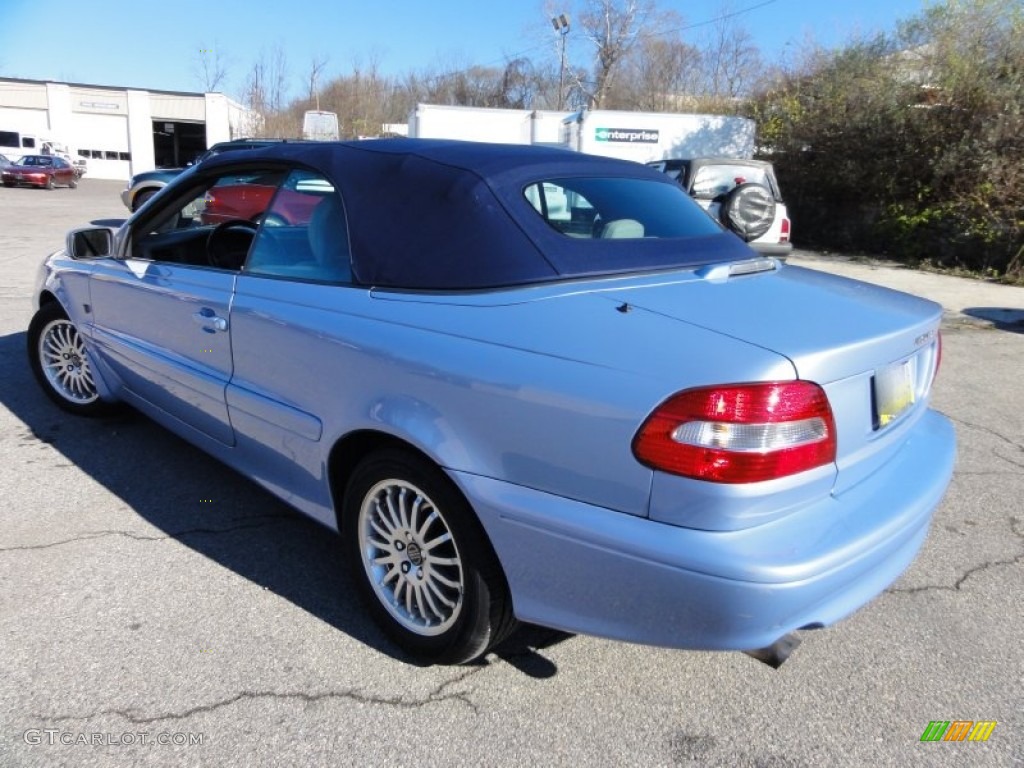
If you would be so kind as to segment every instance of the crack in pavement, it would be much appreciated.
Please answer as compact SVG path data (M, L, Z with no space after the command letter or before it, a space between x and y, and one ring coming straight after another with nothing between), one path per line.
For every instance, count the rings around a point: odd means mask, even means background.
M1009 458L1001 454L993 447L992 453L996 458L1008 463L1014 466L1019 468L1024 469L1024 462L1019 462Z
M72 538L41 544L6 547L0 547L0 553L18 551L42 550L62 546L67 544L114 536L118 536L138 541L162 541L196 535L215 535L259 528L282 522L304 522L299 518L282 515L266 515L254 518L235 518L235 520L246 520L246 524L233 525L222 528L194 528L171 532L161 535L150 535L138 534L127 531L111 530L86 532Z
M1019 475L1020 473L1011 470L999 471L995 470L991 471L973 471L967 470L963 471L955 469L953 475L966 477L971 476L1010 476L1015 477Z
M956 592L960 591L962 586L971 576L994 567L1014 565L1024 563L1024 551L1022 551L1012 558L987 561L968 569L962 573L952 586L931 584L915 587L891 587L885 590L886 593L895 594L913 594L930 591L949 591ZM1011 534L1024 541L1024 530L1022 530L1022 521L1015 517L1009 517Z
M1007 437L998 431L989 427L966 421L950 415L946 414L951 420L966 427L975 429L989 434L996 437L1010 445L1015 447L1024 453L1024 444L1017 442L1012 439Z
M167 720L181 721L197 715L215 711L243 701L274 700L295 700L308 704L331 700L347 700L362 704L389 706L404 709L417 709L428 705L452 701L465 704L475 715L479 714L479 708L471 699L472 690L446 693L446 689L465 680L486 668L482 666L473 669L446 681L435 688L424 698L387 697L364 694L358 689L312 693L301 691L286 692L272 691L243 691L223 699L177 712L169 712L148 716L140 715L129 709L105 709L81 715L68 715L54 716L35 714L31 716L46 723L59 723L71 721L88 721L102 716L115 715L135 725L144 725Z

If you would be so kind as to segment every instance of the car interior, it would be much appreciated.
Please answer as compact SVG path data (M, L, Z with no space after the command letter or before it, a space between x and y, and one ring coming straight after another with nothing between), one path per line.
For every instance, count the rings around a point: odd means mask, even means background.
M293 210L284 215L284 210L277 210L278 200L274 199L268 209L257 213L252 219L234 218L215 224L204 223L203 212L208 191L216 186L216 181L194 189L182 198L186 203L161 217L141 224L148 233L134 235L131 248L133 258L161 262L239 271L255 275L337 283L351 281L351 270L344 208L332 185L323 178L309 178L309 171L295 171L286 180L279 172L275 183L288 189L291 195L306 195L314 199L305 207L312 211L307 220ZM267 176L259 180L266 186Z

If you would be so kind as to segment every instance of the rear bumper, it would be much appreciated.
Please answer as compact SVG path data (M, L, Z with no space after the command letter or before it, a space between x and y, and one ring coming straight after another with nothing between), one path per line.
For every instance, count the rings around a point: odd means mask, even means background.
M755 241L747 244L763 255L774 256L787 256L792 252L793 246L791 242L779 243L760 243Z
M858 609L895 580L911 562L924 541L932 515L952 476L956 440L949 420L931 410L922 417L897 455L881 469L839 496L829 496L770 523L737 531L716 532L682 528L600 508L479 476L452 473L476 510L505 569L518 619L566 630L667 647L744 650L767 646L786 633L802 627L831 624Z

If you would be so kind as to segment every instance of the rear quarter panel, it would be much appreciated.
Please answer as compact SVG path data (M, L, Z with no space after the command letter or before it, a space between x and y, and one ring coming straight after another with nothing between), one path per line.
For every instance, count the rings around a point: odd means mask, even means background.
M635 515L646 515L652 472L634 459L630 443L641 422L658 403L681 388L719 381L758 378L793 378L793 367L780 356L650 313L620 313L608 300L584 294L534 302L498 304L492 295L485 304L399 294L373 296L364 289L309 285L245 276L240 278L231 316L235 374L228 390L260 395L246 407L262 413L232 414L232 422L258 432L284 456L297 457L313 503L331 445L351 431L369 429L393 435L417 447L446 469L491 477ZM300 434L305 414L322 424L323 436L318 446ZM283 485L286 478L270 479L276 465L266 455L258 468L272 484ZM286 416L275 404L290 408Z

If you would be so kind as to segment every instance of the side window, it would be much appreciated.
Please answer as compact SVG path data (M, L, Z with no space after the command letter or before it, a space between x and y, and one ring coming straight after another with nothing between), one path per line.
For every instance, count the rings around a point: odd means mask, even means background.
M679 185L671 182L632 178L577 177L539 181L525 187L523 193L526 200L551 229L568 238L579 240L638 240L705 236L721 233L721 228L701 208L693 203Z
M262 221L263 225L257 237L244 268L246 274L335 283L351 282L351 264L345 213L339 194L326 178L312 171L293 170L278 190Z
M581 238L592 238L597 212L591 202L579 191L553 182L539 182L530 185L523 191L527 199L538 213L556 230L567 236Z
M134 258L228 270L239 270L244 262L256 235L258 225L287 172L279 170L245 171L226 171L213 178L208 177L159 206L152 212L146 211L133 228L131 253Z

